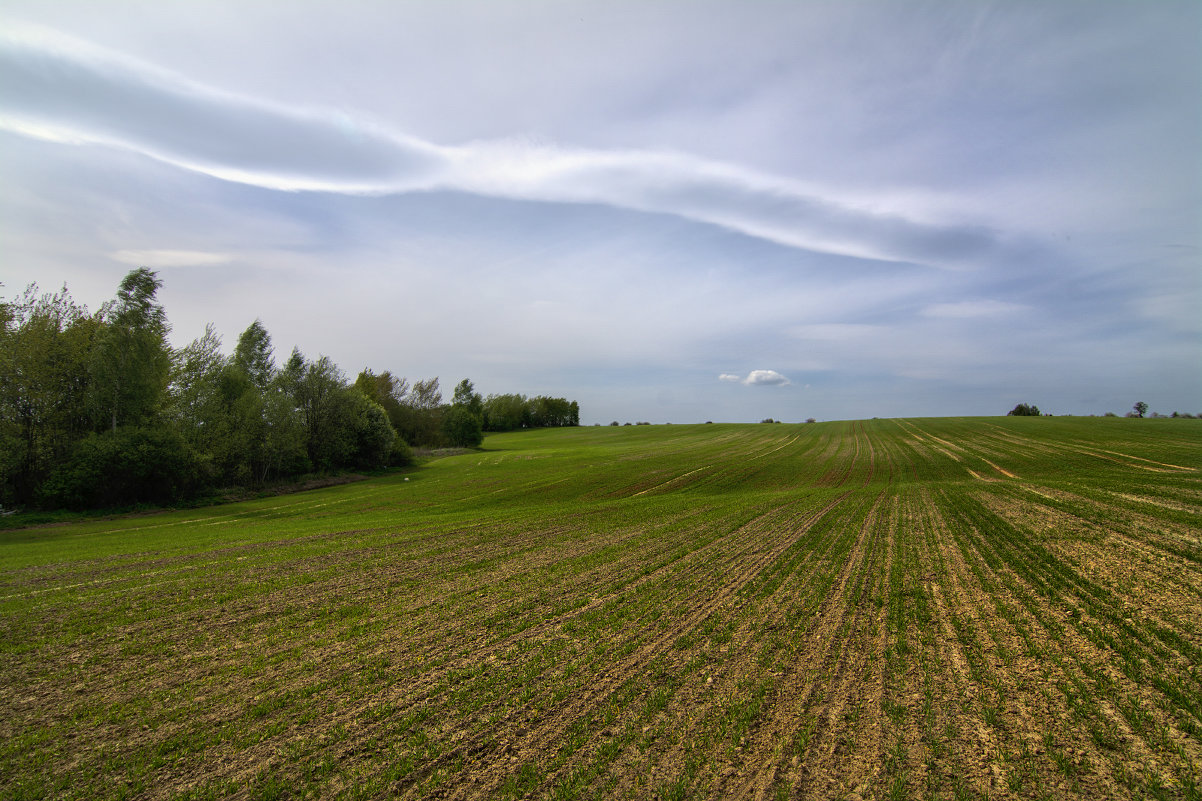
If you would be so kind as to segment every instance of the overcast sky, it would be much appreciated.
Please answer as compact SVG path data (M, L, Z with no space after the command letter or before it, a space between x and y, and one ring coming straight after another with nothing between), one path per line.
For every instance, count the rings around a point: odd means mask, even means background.
M1139 399L1158 412L1202 412L1202 4L1195 0L950 2L658 2L124 1L0 0L0 292L11 298L32 281L97 308L135 265L157 269L175 344L183 346L214 322L229 352L243 328L260 317L282 361L295 345L308 356L329 355L352 379L365 366L415 379L439 376L446 395L465 376L483 393L551 394L580 401L583 421L701 422L1001 414L1023 401L1057 414L1124 413Z

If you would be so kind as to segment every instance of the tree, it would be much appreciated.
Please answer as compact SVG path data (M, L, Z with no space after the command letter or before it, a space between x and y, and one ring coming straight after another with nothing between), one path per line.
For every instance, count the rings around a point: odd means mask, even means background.
M470 380L465 378L454 389L452 405L463 408L482 421L484 416L483 411L484 407L482 397L476 393Z
M322 355L315 361L307 363L299 350L294 348L284 371L286 389L294 402L306 433L306 450L313 466L320 470L330 470L347 462L355 448L352 427L353 409L349 407L344 376L328 357Z
M1040 416L1041 413L1037 406L1020 403L1009 412L1008 411L1008 416Z
M469 411L467 407L458 405L453 405L444 413L442 421L442 431L448 442L454 447L477 447L483 442L483 436L481 419Z
M139 425L148 422L159 409L168 381L172 354L166 340L170 329L164 309L156 300L156 294L162 283L153 271L143 267L129 272L119 286L117 298L102 310L104 325L94 352L92 376L93 395L98 427L105 426L115 433L119 424Z
M352 387L345 391L349 403L354 441L354 449L351 456L353 466L363 469L377 469L387 466L393 453L393 446L397 436L383 407L366 397L357 389Z
M403 401L404 421L398 431L406 441L414 445L436 446L442 443L442 434L440 420L442 398L438 376L431 379L415 381Z
M274 351L269 334L257 318L240 336L231 361L243 371L255 386L262 390L266 388L274 376L275 370L273 355Z
M517 394L508 394L504 395L491 395L484 401L483 408L484 428L489 431L495 431L499 432L516 430L530 425L530 414L527 400L525 396Z
M1133 409L1137 417L1142 418L1144 417L1148 410L1148 404L1141 401L1134 404Z
M20 299L0 305L0 503L31 503L35 498L38 487L58 464L66 459L74 445L89 433L91 428L88 412L90 366L94 344L102 324L72 300L65 286L56 294L39 294L36 284L29 285Z

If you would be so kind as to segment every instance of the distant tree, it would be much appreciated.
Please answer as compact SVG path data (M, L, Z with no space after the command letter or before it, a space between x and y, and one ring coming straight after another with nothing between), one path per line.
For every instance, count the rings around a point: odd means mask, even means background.
M366 368L357 377L354 386L369 399L381 406L384 410L397 436L390 458L390 464L396 465L407 464L411 459L411 453L408 447L419 427L417 423L418 413L404 402L409 392L409 382L403 377L395 377L388 370L378 375Z
M407 398L407 402L414 408L426 411L437 409L442 404L442 395L439 386L439 377L414 382Z
M353 429L353 412L343 374L327 356L308 363L298 349L294 349L283 372L285 387L300 415L306 435L306 451L313 466L319 470L331 470L347 463L355 449Z
M394 455L394 444L397 436L383 407L366 397L357 389L352 387L345 391L349 408L350 421L353 437L353 449L350 455L351 466L363 469L380 469L391 463Z
M94 353L92 377L93 396L99 424L115 432L119 424L143 425L157 412L167 385L171 363L171 352L166 339L170 329L164 309L156 300L156 294L162 283L153 271L143 267L129 272L119 286L117 298L102 310L105 326L99 337Z
M483 418L485 430L502 432L517 430L532 425L532 420L528 400L524 395L516 394L507 394L503 395L491 395L483 402Z
M471 381L465 378L454 388L452 405L463 408L483 422L484 416L484 402L481 396L475 392Z
M438 376L431 379L415 381L403 401L406 414L403 432L398 429L406 441L414 445L435 446L442 444L441 424L442 398Z
M1143 418L1148 410L1148 404L1141 401L1134 404L1133 409L1136 417Z
M476 447L480 445L483 439L482 424L480 418L470 412L466 406L453 405L442 415L442 432L448 443L456 447Z
M1041 414L1037 406L1023 403L1019 403L1015 408L1008 412L1008 416L1040 416Z
M39 294L36 284L31 284L20 298L0 304L0 503L32 503L37 489L55 467L68 457L74 446L92 430L89 414L91 353L102 326L99 317L91 316L72 300L65 286L56 294Z
M274 376L275 368L273 357L273 349L270 336L257 318L239 337L232 359L233 363L243 371L255 386L262 390L266 388Z

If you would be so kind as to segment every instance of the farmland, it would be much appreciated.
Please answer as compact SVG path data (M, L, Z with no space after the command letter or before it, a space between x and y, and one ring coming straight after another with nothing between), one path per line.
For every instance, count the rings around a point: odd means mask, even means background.
M783 424L558 429L489 436L482 449L437 460L416 470L320 490L202 509L0 532L0 797L9 798L823 798L1198 798L1202 792L1202 422L1192 420L974 418Z

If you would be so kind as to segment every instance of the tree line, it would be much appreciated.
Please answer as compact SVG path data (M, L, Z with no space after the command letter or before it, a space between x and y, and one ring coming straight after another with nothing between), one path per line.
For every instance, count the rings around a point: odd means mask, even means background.
M412 461L412 448L469 447L481 444L484 431L579 424L579 405L561 398L494 395L482 399L467 378L455 387L452 403L444 404L437 377L410 383L404 378L364 369L353 382L325 355L311 360L295 348L281 366L276 364L270 335L258 319L249 325L228 355L212 326L187 346L176 350L168 343L169 321L156 295L163 285L154 271L141 267L125 275L114 298L92 315L66 291L41 294L35 284L13 301L0 300L0 505L48 508L105 508L186 501L218 488L259 487L312 474L403 465Z

